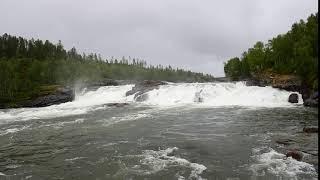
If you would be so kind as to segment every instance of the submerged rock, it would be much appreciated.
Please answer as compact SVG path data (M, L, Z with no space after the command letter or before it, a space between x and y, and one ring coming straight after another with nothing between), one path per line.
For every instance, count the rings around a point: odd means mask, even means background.
M304 155L300 152L295 150L292 150L286 153L286 157L292 157L292 158L297 160L300 161L302 160L303 156Z
M129 105L129 103L109 103L107 104L106 105L106 106L111 107L123 107Z
M293 93L289 95L289 97L288 102L293 103L298 103L298 98L299 100L298 95L297 93Z
M318 127L304 127L303 130L303 132L308 133L318 133Z

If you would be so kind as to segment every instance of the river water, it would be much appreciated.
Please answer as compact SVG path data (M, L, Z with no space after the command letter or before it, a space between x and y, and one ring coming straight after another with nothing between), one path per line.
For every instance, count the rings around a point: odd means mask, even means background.
M133 96L126 97L125 94L133 85L102 87L94 91L85 91L77 93L76 101L42 108L29 108L4 110L0 111L0 179L81 179L86 180L119 179L138 180L204 179L221 180L314 179L318 179L318 135L301 133L303 126L318 126L318 109L304 108L301 104L301 96L298 104L288 104L287 99L290 92L282 91L268 87L248 87L239 81L238 83L214 83L170 84L149 92L147 100L143 102L135 102ZM288 148L295 148L312 154L305 154L303 161L298 161L284 155ZM275 143L278 139L290 139L294 143L288 146ZM130 103L122 107L112 107L105 105L112 102Z

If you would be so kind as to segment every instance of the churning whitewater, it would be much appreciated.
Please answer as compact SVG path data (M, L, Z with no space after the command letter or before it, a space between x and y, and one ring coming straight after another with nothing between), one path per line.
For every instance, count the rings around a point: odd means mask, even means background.
M269 87L246 86L244 82L238 82L236 83L172 83L168 85L164 85L157 89L147 92L147 99L142 102L138 102L142 105L147 105L167 107L176 106L190 105L195 107L199 107L203 106L208 107L231 106L265 107L291 107L295 105L289 103L288 99L290 92L280 90ZM128 96L124 95L135 85L125 85L121 86L111 86L101 87L94 91L86 91L85 89L81 92L77 92L75 101L41 108L24 108L11 110L4 112L0 112L0 123L9 120L24 120L57 117L71 115L84 114L90 111L93 111L105 108L104 104L109 103L135 103L134 95ZM302 98L299 93L299 104L302 104Z

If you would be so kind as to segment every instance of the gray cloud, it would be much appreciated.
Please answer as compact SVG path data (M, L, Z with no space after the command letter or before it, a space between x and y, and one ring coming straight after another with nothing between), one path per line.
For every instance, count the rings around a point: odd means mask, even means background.
M290 29L291 24L316 12L318 4L317 0L292 0L270 1L254 0L236 1L226 0L222 1L210 0L195 1L189 0L163 0L159 1L141 0L48 0L2 0L0 8L0 34L6 33L28 37L47 39L56 42L61 39L66 48L76 47L79 51L100 53L105 57L113 56L118 57L127 56L143 58L152 64L172 65L219 76L223 76L223 62L231 57L240 56L242 52L259 40L266 40L280 33L284 33Z

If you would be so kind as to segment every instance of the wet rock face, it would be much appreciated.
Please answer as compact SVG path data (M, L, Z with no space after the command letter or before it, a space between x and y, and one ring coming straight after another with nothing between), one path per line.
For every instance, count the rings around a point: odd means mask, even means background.
M166 85L167 83L162 81L150 80L146 80L141 82L136 83L134 87L130 91L126 92L126 96L129 96L135 94L134 99L138 101L143 101L147 99L147 95L145 93L152 90L157 89L158 89L160 85Z
M293 103L298 103L298 94L297 93L293 93L289 95L289 97L288 102Z
M29 101L23 104L23 107L43 107L52 105L59 104L67 102L73 101L75 96L74 91L72 88L64 87L60 87L62 88L59 88L55 91L50 94L43 96L37 97L37 98L33 100L29 100Z
M303 156L303 154L302 153L298 151L293 150L291 151L290 151L286 153L286 157L292 157L292 158L297 160L300 161L302 160Z

